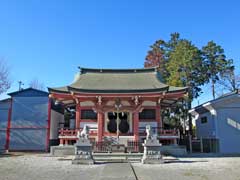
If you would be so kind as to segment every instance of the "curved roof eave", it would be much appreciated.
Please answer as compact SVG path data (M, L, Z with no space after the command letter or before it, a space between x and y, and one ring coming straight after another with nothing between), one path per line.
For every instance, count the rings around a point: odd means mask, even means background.
M58 93L70 93L68 90L67 86L63 86L65 87L56 88L52 88L48 87L49 94L50 93L55 93L53 92Z
M69 86L68 85L68 90L73 92L86 93L98 93L102 94L101 93L105 94L109 93L118 94L125 93L123 94L132 93L145 93L158 92L162 92L166 91L167 93L168 89L168 86L164 87L164 88L148 89L136 89L132 90L120 89L119 90L111 89L104 90L100 89L80 89Z

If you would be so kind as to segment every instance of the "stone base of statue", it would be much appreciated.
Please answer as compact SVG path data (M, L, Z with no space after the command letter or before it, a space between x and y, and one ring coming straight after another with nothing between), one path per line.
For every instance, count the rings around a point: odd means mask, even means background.
M146 139L143 144L144 148L144 152L142 160L143 165L144 164L160 164L164 163L164 161L161 154L160 149L161 145L157 139Z
M89 140L90 139L80 138L79 139L75 145L75 157L72 161L72 164L86 164L90 165L95 163L94 162L92 155L92 145Z

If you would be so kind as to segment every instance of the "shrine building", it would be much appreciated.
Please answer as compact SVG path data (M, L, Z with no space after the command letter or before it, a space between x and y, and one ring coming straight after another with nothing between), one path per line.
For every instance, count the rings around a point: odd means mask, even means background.
M107 139L114 139L123 144L129 141L142 141L145 137L145 127L149 124L160 141L162 142L166 141L171 144L176 144L179 137L179 132L175 129L165 129L162 119L161 110L172 106L183 99L187 94L187 87L175 87L164 84L159 73L156 68L136 69L101 69L79 68L79 72L76 76L73 83L67 86L52 88L48 88L49 92L49 98L56 104L61 104L69 115L68 120L61 118L61 120L56 118L51 119L50 129L59 129L57 138L60 140L60 145L65 145L74 144L77 138L76 133L86 125L90 128L90 140L97 142L101 142Z

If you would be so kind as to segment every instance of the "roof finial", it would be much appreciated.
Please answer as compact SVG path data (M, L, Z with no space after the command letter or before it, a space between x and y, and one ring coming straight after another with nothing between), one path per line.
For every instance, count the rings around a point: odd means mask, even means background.
M78 68L80 72L81 75L82 73L82 69L79 65Z

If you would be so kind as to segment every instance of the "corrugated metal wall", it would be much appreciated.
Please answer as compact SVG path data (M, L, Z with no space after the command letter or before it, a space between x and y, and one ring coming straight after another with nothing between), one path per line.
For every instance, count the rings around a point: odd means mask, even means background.
M48 97L42 97L13 97L12 108L11 126L10 131L10 141L9 150L45 150L46 146L48 114Z
M10 101L6 101L4 102L0 102L0 151L1 151L5 150L6 138L7 125L8 121L8 117L10 105Z

